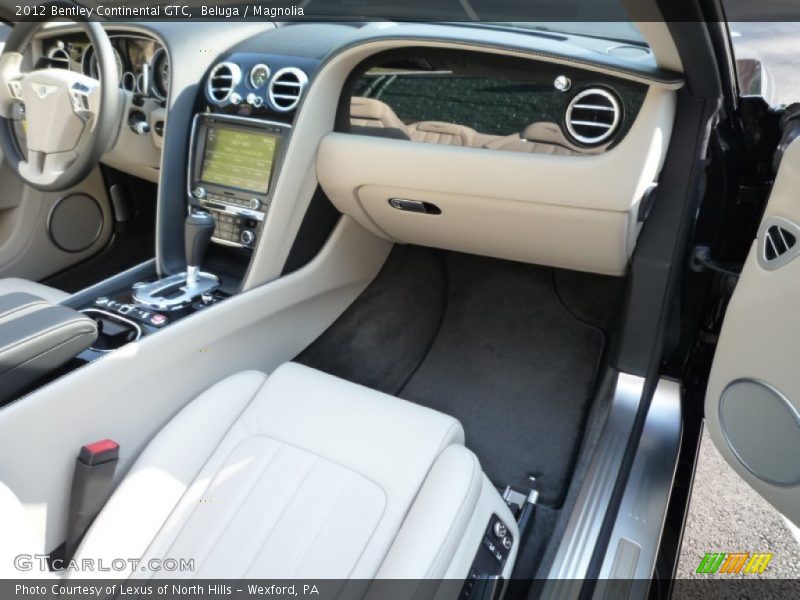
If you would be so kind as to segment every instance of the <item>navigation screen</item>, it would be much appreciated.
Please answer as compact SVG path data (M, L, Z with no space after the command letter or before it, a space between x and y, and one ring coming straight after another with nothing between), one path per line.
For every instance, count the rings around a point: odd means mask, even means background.
M201 179L207 182L263 194L267 193L278 141L278 137L263 133L253 133L235 129L209 127L207 134L201 173Z

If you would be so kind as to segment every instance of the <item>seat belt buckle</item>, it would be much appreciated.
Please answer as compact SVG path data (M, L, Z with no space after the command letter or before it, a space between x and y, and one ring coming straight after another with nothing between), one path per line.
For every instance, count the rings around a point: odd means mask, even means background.
M105 439L90 444L84 445L79 452L78 460L88 466L95 466L109 462L118 460L119 452L119 445L114 441L109 439Z
M76 459L71 491L67 533L64 549L65 562L71 560L89 527L102 509L111 494L114 474L119 458L119 444L109 439L105 439L82 446Z

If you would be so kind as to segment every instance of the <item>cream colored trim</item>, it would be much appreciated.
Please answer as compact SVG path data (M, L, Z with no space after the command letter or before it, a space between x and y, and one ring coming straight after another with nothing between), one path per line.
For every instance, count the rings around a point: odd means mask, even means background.
M80 183L66 192L41 192L25 184L20 177L13 172L8 164L0 164L0 180L2 191L0 198L0 278L17 277L39 281L86 259L100 251L109 241L113 232L113 216L100 169L95 169ZM94 198L100 206L104 221L102 229L97 239L88 250L77 253L64 252L54 244L49 234L47 222L54 205L62 198L77 193L82 193Z
M656 181L665 157L673 123L675 107L674 92L651 87L636 120L625 138L615 147L602 154L582 157L498 152L490 150L408 142L401 140L333 133L323 138L318 152L317 175L324 190L340 211L353 217L373 233L394 240L571 269L618 275L624 273L638 234L637 211L644 192ZM387 200L394 197L431 202L441 207L442 215L434 216L403 212L390 207Z
M796 411L800 413L800 371L796 362L800 354L800 312L797 307L797 299L800 292L800 259L795 259L774 270L765 270L757 261L758 241L753 244L726 313L709 380L705 402L706 425L713 441L723 456L744 480L795 524L800 523L800 486L779 486L768 483L752 474L737 458L727 441L720 421L719 406L722 393L731 382L744 378L764 382L784 396ZM797 191L800 187L800 140L795 140L786 151L763 218L779 216L800 225L800 205L797 201ZM753 434L763 436L764 451L769 453L780 442L773 432L759 429L759 422L753 422Z
M678 73L684 73L684 68L673 39L669 31L667 23L660 21L650 21L646 22L637 22L636 25L649 45L659 67Z
M374 149L384 150L380 158L362 155L357 149L366 147L354 137L350 138L350 155L335 157L331 140L338 140L337 147L345 146L341 136L332 134L338 99L345 80L355 66L370 55L385 50L409 45L410 41L403 39L386 39L361 43L331 57L315 76L298 111L294 129L275 188L272 203L243 288L248 289L279 277L318 181L317 174L341 211L344 206L354 209L351 213L362 225L374 233L391 239L354 207L354 190L364 183L408 187L410 173L429 178L424 190L482 197L505 197L487 190L495 183L510 191L505 195L513 199L535 200L546 204L617 211L623 214L609 215L614 227L605 231L604 240L611 240L612 247L597 264L588 257L585 265L568 255L552 259L551 264L612 274L622 274L638 233L635 218L631 219L644 192L658 176L671 133L675 108L675 93L664 87L652 86L634 124L624 141L611 151L595 157L572 157L521 155L471 149L449 149L461 152L438 154L447 148L389 140L367 139ZM428 163L419 174L414 168L432 156L438 157L437 163L454 156L461 165L448 165L445 178ZM382 164L383 171L391 170L389 178L364 180L362 166ZM421 46L474 49L474 44L428 40L413 42ZM527 52L488 48L487 52L532 58ZM504 182L497 177L496 166L507 174ZM478 182L484 193L477 193L469 184ZM498 256L511 256L515 254L494 252ZM316 165L318 147L321 153ZM390 170L388 161L395 161Z
M116 474L123 475L153 435L185 404L210 385L235 372L252 369L268 372L295 356L328 327L375 277L392 245L370 234L351 220L344 217L320 255L302 270L202 311L73 372L0 411L0 480L15 492L28 509L39 533L46 530L48 550L63 541L69 488L76 453L82 444L108 437L121 444L121 463ZM33 436L38 442L22 461L16 448L29 447Z

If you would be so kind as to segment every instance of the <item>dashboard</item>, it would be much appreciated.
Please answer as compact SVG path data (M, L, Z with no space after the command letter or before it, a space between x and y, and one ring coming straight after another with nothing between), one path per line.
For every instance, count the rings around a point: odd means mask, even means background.
M212 212L216 222L213 248L246 258L248 281L266 281L302 264L327 240L331 229L317 226L321 216L333 223L343 214L379 238L615 276L625 272L672 130L676 93L684 81L678 73L660 68L645 49L641 60L623 60L612 41L534 35L431 23L230 23L142 23L108 26L126 100L126 120L114 148L102 158L106 165L159 182L158 260L167 273L183 268L182 228L187 204ZM40 36L40 57L51 65L93 75L94 53L85 35L75 28L51 28ZM143 111L152 132L140 136L129 126L137 111ZM319 236L318 243L294 247L299 228ZM131 164L150 156L146 169Z
M166 50L155 40L146 36L131 33L117 34L112 33L110 37L118 72L121 87L126 91L165 101L169 93L170 77L170 64ZM94 78L98 77L96 56L93 48L87 37L81 33L74 33L45 39L42 43L42 59L52 68L66 68Z

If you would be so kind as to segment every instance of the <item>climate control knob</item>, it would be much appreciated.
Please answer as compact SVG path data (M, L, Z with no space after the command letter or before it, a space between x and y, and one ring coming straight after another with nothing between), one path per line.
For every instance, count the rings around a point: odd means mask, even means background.
M251 198L249 201L249 208L253 210L258 210L261 206L261 201L257 198Z
M197 187L192 191L194 197L198 199L204 199L207 195L207 191L204 187L200 186Z
M244 230L241 235L241 243L247 246L251 245L256 237L253 232L249 230Z
M242 96L239 94L234 92L230 95L229 100L231 104L236 105L237 105L241 104L242 100Z
M260 108L263 104L263 98L254 93L249 93L246 98L247 103L252 106L256 108Z

